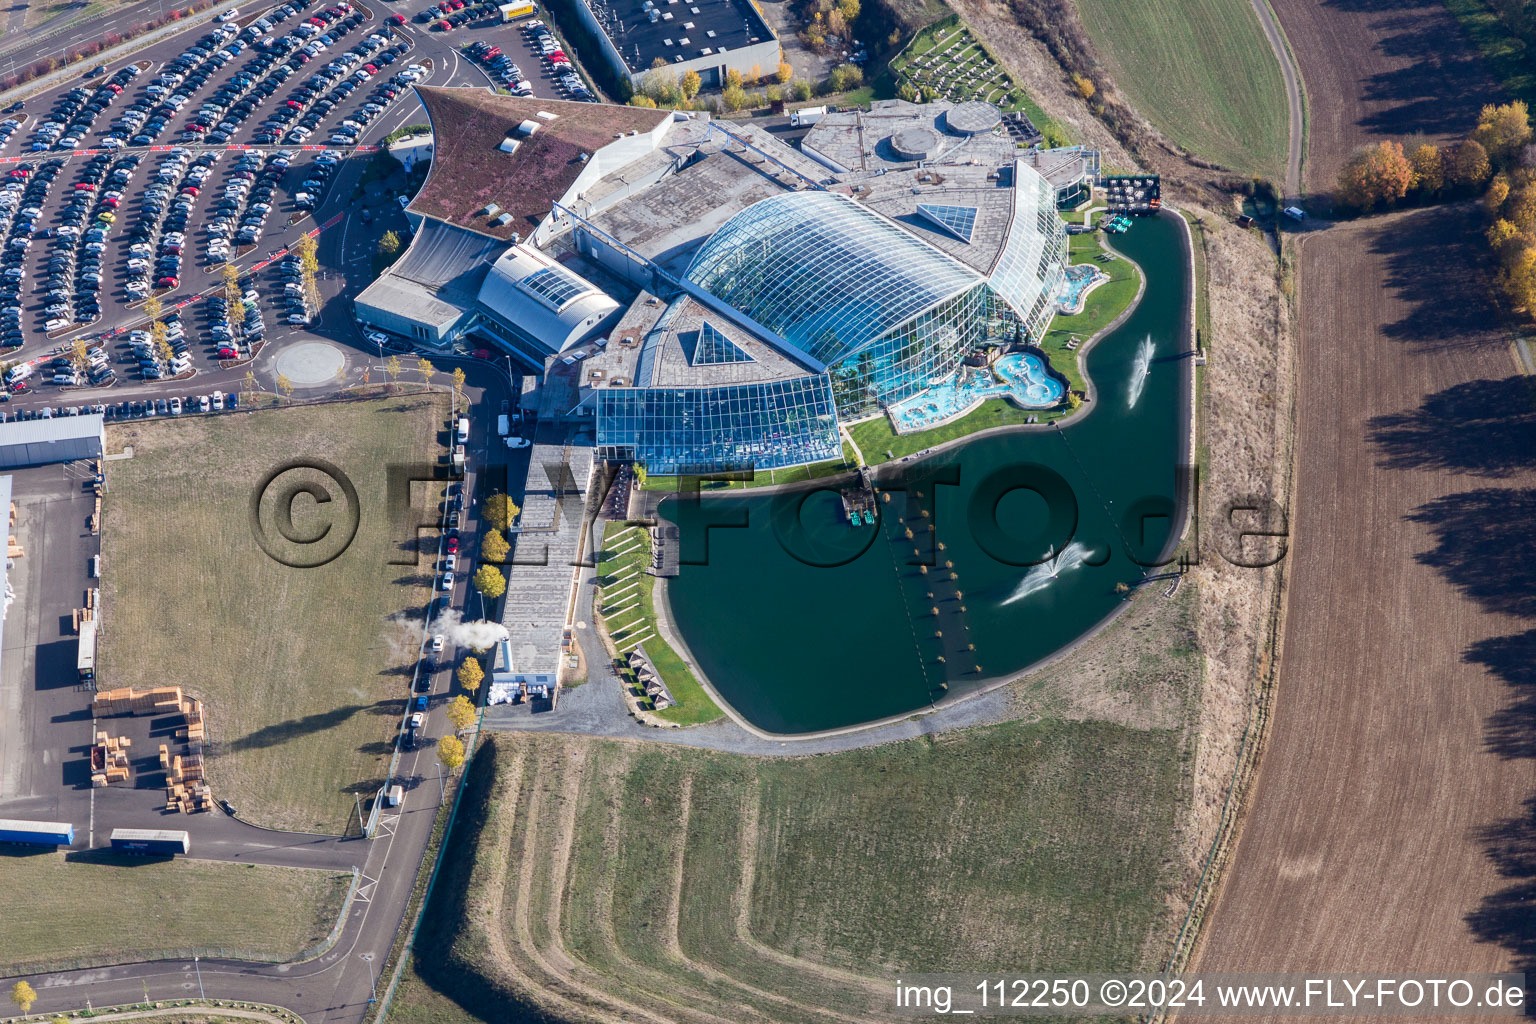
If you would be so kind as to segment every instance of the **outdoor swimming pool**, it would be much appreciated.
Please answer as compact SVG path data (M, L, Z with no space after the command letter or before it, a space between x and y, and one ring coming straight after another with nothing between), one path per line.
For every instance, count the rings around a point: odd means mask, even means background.
M1098 268L1088 264L1078 264L1066 268L1060 292L1057 297L1058 310L1063 314L1072 315L1082 312L1084 301L1088 292L1099 284L1109 280L1109 276Z
M964 414L981 402L994 397L1007 397L1026 409L1045 409L1059 405L1066 390L1062 382L1049 373L1040 357L1028 352L1015 352L1000 357L992 367L993 372L964 367L953 377L930 387L893 407L891 413L898 433L926 429Z

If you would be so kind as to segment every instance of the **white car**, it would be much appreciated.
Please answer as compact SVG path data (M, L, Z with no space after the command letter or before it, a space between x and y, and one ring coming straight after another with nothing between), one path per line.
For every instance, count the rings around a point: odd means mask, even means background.
M530 446L530 439L513 436L510 436L505 439L508 448L520 448Z
M183 403L181 397L173 397L170 401L170 411L172 415L181 415L183 411Z
M440 653L444 650L445 642L445 636L441 634L433 636L431 642L431 650L433 654Z
M197 400L198 404L198 411L201 412L206 413L210 411L210 400L208 396L199 396Z
M441 577L439 583L440 589L447 591L451 591L454 585L454 573L450 572L445 572Z
M457 556L453 553L449 553L444 556L444 560L443 567L450 576L456 570L457 564Z
M221 23L225 23L233 20L240 15L238 9L232 8L217 16L216 20Z
M212 406L215 411L222 411L225 407L225 395L220 391L215 391L212 395Z
M45 329L48 333L59 331L71 326L71 321L64 319L53 319L46 322Z

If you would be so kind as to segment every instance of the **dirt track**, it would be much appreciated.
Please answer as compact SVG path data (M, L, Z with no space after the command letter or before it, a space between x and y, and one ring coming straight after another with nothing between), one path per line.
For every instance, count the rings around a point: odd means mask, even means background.
M1297 474L1285 643L1269 741L1222 891L1207 919L1195 968L1204 971L1423 971L1536 969L1536 803L1536 704L1536 407L1479 284L1490 273L1475 208L1466 206L1412 212L1318 229L1301 248ZM1302 66L1312 113L1309 182L1327 182L1352 148L1383 135L1465 133L1490 93L1480 70L1455 45L1454 27L1438 4L1310 4L1289 0L1278 11Z

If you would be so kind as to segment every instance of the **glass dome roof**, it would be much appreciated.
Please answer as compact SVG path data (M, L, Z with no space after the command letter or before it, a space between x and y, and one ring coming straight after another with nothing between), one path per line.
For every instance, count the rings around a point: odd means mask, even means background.
M830 365L938 304L984 281L976 272L846 196L809 190L764 199L732 217L698 250L685 277L822 362Z

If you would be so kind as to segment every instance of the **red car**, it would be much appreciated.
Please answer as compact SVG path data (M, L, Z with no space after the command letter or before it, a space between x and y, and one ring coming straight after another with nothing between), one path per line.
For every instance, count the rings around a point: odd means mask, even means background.
M111 197L107 197L101 201L101 205L109 209L115 209L119 207L120 203L119 199Z
M227 346L218 348L217 355L219 359L234 359L238 358L238 353L236 349Z
M9 386L11 391L13 394L21 394L26 393L29 389L25 382L19 381Z
M86 191L93 192L97 190L97 186L95 184L87 183L78 183L74 186L77 191Z
M502 55L503 51L499 46L491 46L483 55L486 59L490 59Z
M459 541L457 537L452 537L447 540L446 549L448 553L457 553L459 549Z
M400 14L396 14L385 20L390 24L395 25L403 25L406 20L404 16Z
M553 63L566 62L567 58L563 51L556 50L546 55L546 59Z
M451 23L447 20L440 20L436 26L437 29L444 32L451 31L452 27Z
M163 288L175 288L179 286L179 279L174 276L165 276L157 280L156 287Z
M192 185L186 185L181 190L182 193L195 197L199 194L198 186Z
M29 176L29 171L21 169L16 169L11 171L9 176L14 179L23 179Z

